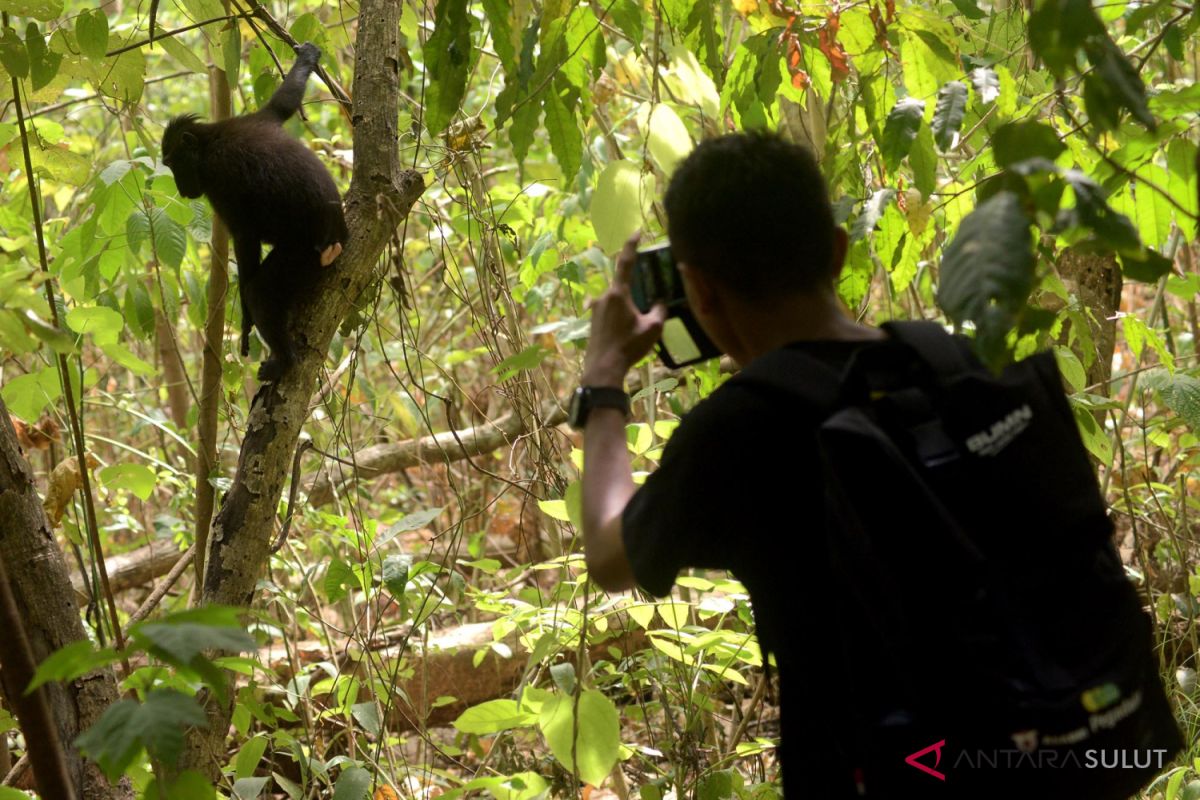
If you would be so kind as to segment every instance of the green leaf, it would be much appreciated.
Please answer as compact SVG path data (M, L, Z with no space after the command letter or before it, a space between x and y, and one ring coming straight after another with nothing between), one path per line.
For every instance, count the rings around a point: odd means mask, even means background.
M909 152L921 125L925 106L924 102L912 97L907 97L898 101L890 111L886 120L880 144L885 163L889 171L895 171L901 161Z
M895 189L886 188L875 191L869 199L865 202L862 210L854 223L851 233L851 241L857 241L865 238L872 232L888 205L896 195Z
M175 615L160 622L144 624L136 628L135 639L150 646L157 656L179 666L194 666L195 659L207 650L242 652L253 650L256 643L244 628L187 621L179 621L181 615Z
M30 157L35 171L45 177L68 184L82 184L86 182L92 164L81 155L71 152L64 146L45 146L31 142Z
M31 17L46 22L54 20L63 15L63 3L53 0L0 0L0 10L5 11L12 16L25 17Z
M618 712L610 699L596 689L582 691L578 698L560 694L544 704L538 716L538 724L554 757L570 772L576 773L583 782L597 786L606 778L616 764L620 745ZM578 724L576 724L576 704L578 708Z
M601 248L607 253L615 253L642 224L642 208L648 197L648 188L637 165L627 159L609 163L601 173L591 201L591 219Z
M426 59L426 89L425 126L432 135L444 130L458 110L465 95L471 57L470 18L467 11L467 0L438 0L435 12L435 30L423 48Z
M1074 68L1078 51L1088 37L1107 35L1089 0L1043 0L1030 16L1028 22L1029 45L1035 55L1040 57L1054 75L1060 77L1069 69Z
M965 16L969 19L976 20L985 18L986 14L976 5L975 0L952 0L956 8Z
M381 545L393 538L400 533L418 530L427 526L437 518L444 510L444 506L410 513L406 515L387 529L385 533L380 536L376 544Z
M577 174L581 164L583 146L582 135L574 113L568 109L561 96L552 90L546 92L544 101L545 123L552 151L562 173L564 186L569 186Z
M369 771L358 766L349 766L342 771L335 785L333 800L363 800L371 789L372 775Z
M75 33L79 48L87 58L94 60L102 60L106 54L109 35L107 15L100 9L82 11L76 20Z
M13 28L7 27L0 36L0 63L10 75L23 79L29 76L29 55L24 43Z
M908 155L909 163L912 169L914 185L921 193L924 198L928 199L936 189L937 183L937 154L935 150L933 135L928 126L922 126L919 130L914 144Z
M959 81L953 81L944 85L939 91L931 126L935 141L942 151L952 150L957 143L959 131L961 127L968 99L967 85Z
M178 269L182 263L187 247L187 233L183 226L172 219L161 209L156 209L151 218L156 252L159 261L173 268Z
M1150 248L1144 248L1140 252L1133 255L1120 254L1119 259L1121 263L1123 276L1128 279L1149 283L1155 283L1170 272L1173 266L1172 261Z
M1148 107L1145 86L1140 77L1121 50L1108 36L1090 38L1085 49L1095 70L1085 77L1084 97L1089 116L1103 130L1114 129L1118 123L1115 108L1120 107L1127 109L1137 121L1149 130L1155 130L1156 122Z
M142 501L146 501L152 493L157 483L157 477L154 471L143 465L137 464L115 464L103 468L97 473L102 484L110 490L125 489L130 491Z
M996 348L1025 304L1033 285L1035 263L1029 219L1022 208L1019 198L1011 192L1002 191L987 199L962 221L954 239L945 250L941 266L941 280L937 295L938 302L953 322L975 321L985 354L997 355Z
M390 554L384 560L382 567L382 576L384 584L387 590L393 597L402 598L406 589L412 562L411 556L404 554Z
M94 670L108 665L119 659L119 654L111 648L98 649L88 638L71 643L57 650L39 664L29 689L34 689L49 681L71 681Z
M456 729L464 733L482 735L532 725L539 717L535 714L522 711L515 700L507 699L497 699L478 704L464 711L453 723Z
M1090 410L1073 403L1072 410L1084 444L1086 448L1097 460L1101 466L1107 467L1112 463L1113 453L1112 443L1106 430L1098 424L1094 415Z
M37 420L43 409L61 397L61 386L56 368L51 366L9 379L0 388L0 395L11 413L28 422Z
M146 64L143 50L139 48L121 54L115 61L106 62L107 69L102 73L103 77L97 84L100 92L119 101L137 103L141 98L145 83Z
M1007 167L1017 162L1037 157L1053 161L1066 149L1053 129L1042 123L1030 120L1005 124L996 130L992 139L994 159L999 167Z
M155 43L161 45L167 53L185 68L199 74L207 74L208 69L204 61L175 37L157 38Z
M683 160L692 149L692 141L685 125L673 108L661 103L654 106L652 112L648 106L643 106L641 113L648 116L646 123L648 148L653 159L663 173L669 176L679 162Z
M1000 96L1000 81L998 73L993 69L986 67L980 67L971 71L970 78L977 97L980 103L984 105L990 105Z
M39 89L49 84L56 76L62 60L62 54L48 50L37 23L31 22L27 25L26 35L26 48L29 54L29 65L32 87L35 92Z
M495 51L499 57L507 75L513 75L517 68L517 58L516 43L513 36L512 16L513 10L507 0L483 0L482 4L489 24L491 28L491 40Z
M1071 187L1075 196L1074 216L1079 224L1092 230L1103 244L1120 253L1132 255L1136 258L1143 250L1135 227L1128 217L1113 210L1108 204L1102 187L1090 178L1077 170L1067 170L1062 173L1064 178Z
M116 342L117 338L124 326L124 320L120 313L110 308L103 306L94 306L90 307L76 307L69 310L66 316L66 322L69 328L82 335L90 335L95 342L102 345L108 343Z
M266 750L268 743L268 737L264 735L256 735L247 740L239 750L235 760L234 773L236 779L248 778L253 776Z
M325 594L330 602L336 602L346 597L348 593L345 587L349 585L357 587L358 583L349 564L340 558L331 561L327 567L323 587Z
M498 379L502 381L507 380L522 371L534 369L540 366L547 356L551 355L552 351L539 344L532 344L520 352L506 358L492 367L492 371L498 374Z
M261 795L263 790L271 779L268 775L261 777L244 777L236 780L233 789L233 797L236 800L257 800Z
M176 764L183 745L184 730L190 726L205 728L208 724L205 714L193 698L176 691L159 689L148 692L144 703L126 699L110 706L96 723L76 739L75 744L94 761L98 763L110 780L115 780L124 773L143 749L155 760L172 767Z
M351 709L352 716L356 723L368 733L373 736L378 737L382 729L382 725L377 704L373 700L354 704Z

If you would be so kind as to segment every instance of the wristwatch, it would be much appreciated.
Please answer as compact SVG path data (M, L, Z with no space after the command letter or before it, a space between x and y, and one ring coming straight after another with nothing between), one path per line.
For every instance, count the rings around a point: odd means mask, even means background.
M584 428L591 410L597 407L620 409L627 418L630 414L631 408L630 396L624 390L617 388L605 387L582 386L577 388L572 398L569 409L568 422L572 428L579 430Z

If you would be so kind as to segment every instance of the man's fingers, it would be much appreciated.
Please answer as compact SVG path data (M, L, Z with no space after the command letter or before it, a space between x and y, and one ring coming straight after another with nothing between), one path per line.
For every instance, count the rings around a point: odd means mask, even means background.
M667 318L668 312L667 307L664 303L658 302L643 316L649 323L661 328Z
M641 236L641 231L639 230L628 238L617 257L615 283L627 287L630 283L633 269L637 255L637 246Z

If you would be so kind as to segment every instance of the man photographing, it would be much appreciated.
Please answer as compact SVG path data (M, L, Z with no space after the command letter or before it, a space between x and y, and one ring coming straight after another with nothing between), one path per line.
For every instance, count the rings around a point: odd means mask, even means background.
M993 375L974 359L965 341L928 322L864 326L849 318L834 289L847 252L847 235L835 225L823 178L811 153L771 135L734 134L704 142L677 168L664 199L669 237L691 316L710 340L742 369L684 417L643 487L634 486L625 432L630 400L622 389L628 372L658 341L668 314L661 304L640 312L633 297L637 236L619 254L614 284L593 304L591 337L570 421L584 430L582 522L589 576L606 590L642 589L664 597L683 568L727 569L749 590L761 648L774 655L780 678L782 772L790 796L823 800L847 798L1125 798L1149 781L1181 744L1152 654L1150 626L1111 541L1112 525L1050 353L1040 353ZM1095 754L1119 753L1110 764Z
M729 382L717 390L686 416L668 443L658 469L636 490L625 436L626 408L596 405L586 410L582 493L584 538L589 574L603 588L614 591L639 586L660 597L668 593L680 569L687 567L728 568L750 591L760 642L776 654L784 710L803 700L796 712L782 711L782 720L819 714L821 709L790 684L802 653L795 645L801 630L789 627L804 608L820 607L824 597L820 575L806 574L802 562L807 545L796 539L806 521L821 520L821 485L809 441L818 418L798 418L795 404ZM849 319L833 288L847 251L847 234L834 224L824 180L813 157L806 150L769 135L739 134L705 141L677 168L665 197L669 239L683 277L690 308L709 337L741 367L777 348L797 346L838 370L857 349L884 336L879 330ZM623 391L626 374L658 341L664 320L663 307L639 314L630 295L630 278L636 256L636 235L618 255L615 283L593 304L591 334L582 377L582 387ZM793 725L786 721L786 763L805 753L821 761L821 724ZM786 767L790 789L813 781L827 791L826 777L798 768ZM802 631L807 641L818 640L807 623Z

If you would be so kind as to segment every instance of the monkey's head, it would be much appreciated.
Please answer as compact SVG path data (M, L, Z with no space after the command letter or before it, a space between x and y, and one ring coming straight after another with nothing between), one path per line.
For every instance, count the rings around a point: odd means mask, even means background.
M164 133L161 147L162 161L172 171L178 190L183 197L192 199L202 197L203 190L199 166L202 133L195 115L187 114L175 118L168 125Z

